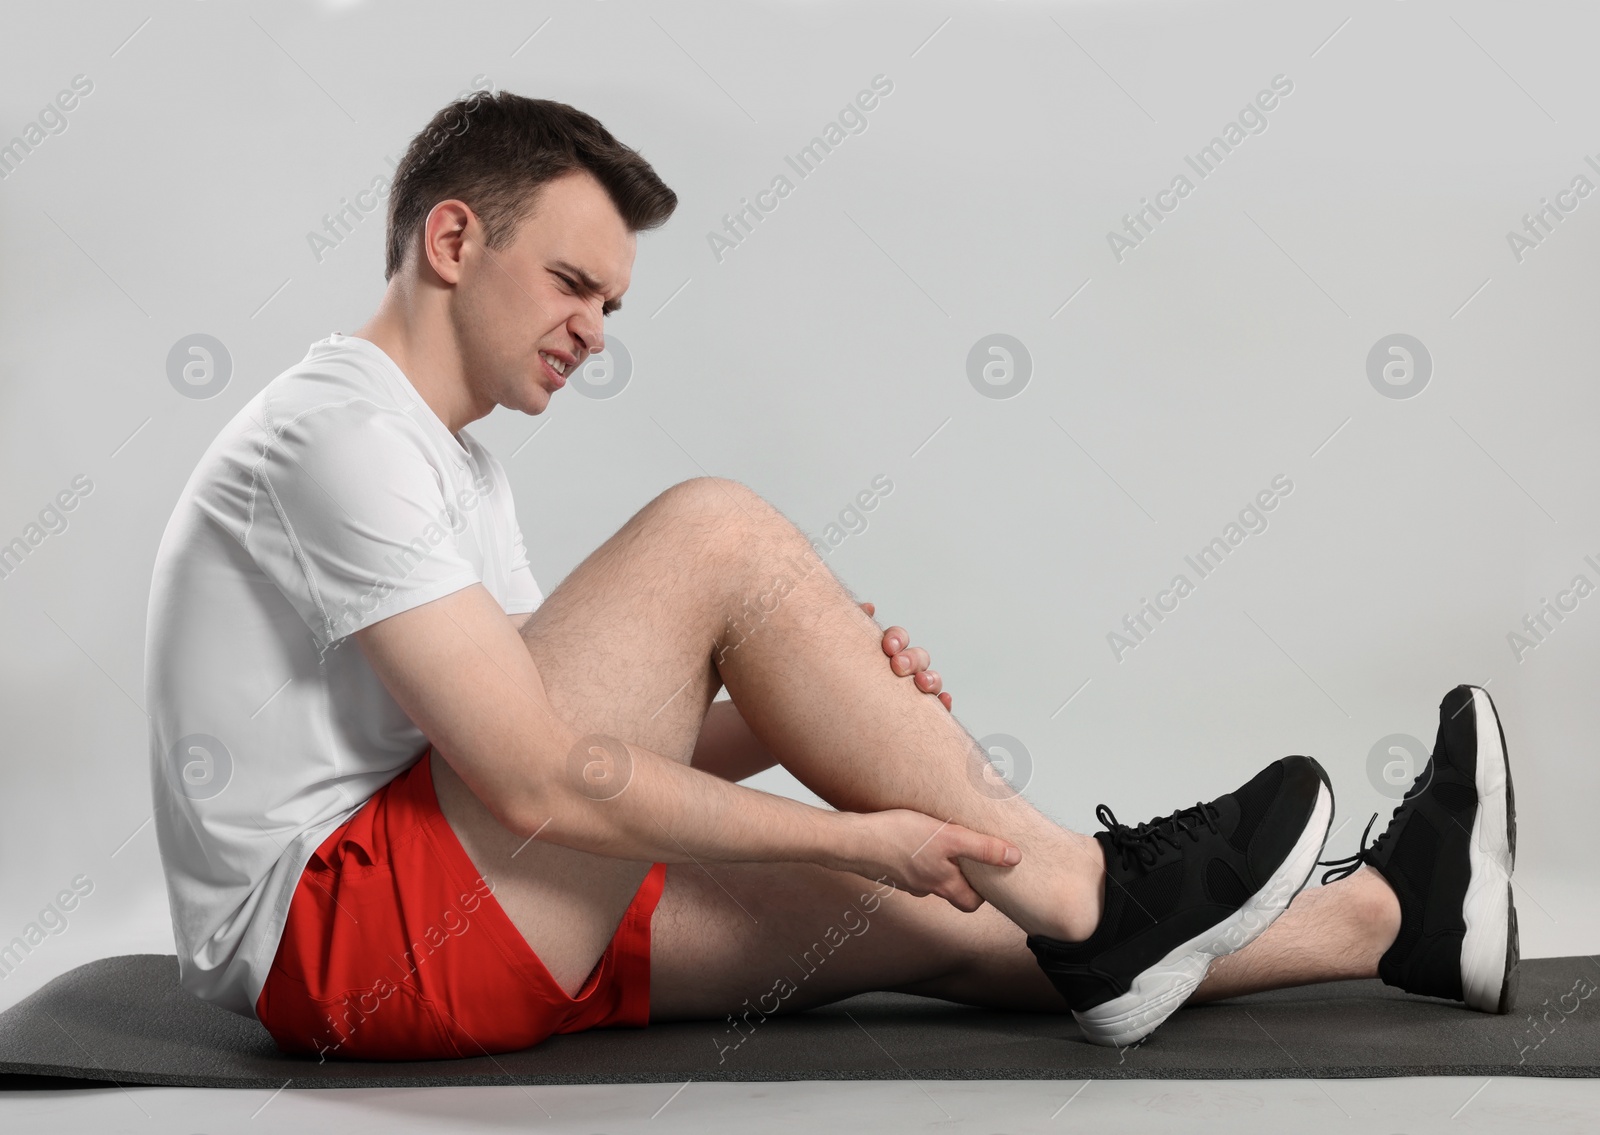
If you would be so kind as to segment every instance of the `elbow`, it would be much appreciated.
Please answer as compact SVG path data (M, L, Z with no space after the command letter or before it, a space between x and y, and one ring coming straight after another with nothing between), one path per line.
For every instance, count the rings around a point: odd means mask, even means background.
M602 804L623 795L634 781L634 754L616 737L590 732L567 750L565 758L546 768L501 805L504 815L495 817L521 839L533 839L561 814L577 820L580 813L590 813L590 821L579 821L582 827L593 820L588 804Z
M578 739L567 751L566 755L530 782L524 784L514 798L504 803L503 825L523 839L532 839L563 814L572 821L566 827L590 828L600 816L589 806L616 800L629 789L635 774L635 758L625 742L605 734L589 734ZM610 835L609 826L601 819L600 826Z
M493 809L498 822L520 840L531 840L547 829L560 808L553 791L545 788L538 790L525 790L517 794L515 799L501 801L499 807Z

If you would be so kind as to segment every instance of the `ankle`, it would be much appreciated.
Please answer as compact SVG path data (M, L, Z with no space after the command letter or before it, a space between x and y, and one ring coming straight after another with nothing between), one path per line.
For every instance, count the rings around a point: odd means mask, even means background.
M1080 942L1092 936L1099 924L1104 906L1105 864L1102 846L1094 838L1067 831L1058 866L1058 896L1044 916L1046 925L1038 932L1068 942Z
M1364 864L1354 874L1324 888L1329 901L1336 902L1347 921L1364 937L1376 957L1385 953L1397 938L1401 924L1401 910L1398 897L1383 875L1369 865Z

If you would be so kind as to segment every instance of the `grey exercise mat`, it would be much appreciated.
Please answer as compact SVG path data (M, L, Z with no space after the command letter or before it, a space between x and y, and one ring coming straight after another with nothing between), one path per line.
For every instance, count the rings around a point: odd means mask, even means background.
M1376 981L1342 982L1269 993L1180 1010L1141 1046L1121 1051L1085 1043L1069 1015L993 1012L905 995L871 994L803 1013L760 1019L735 1034L726 1020L651 1025L648 1029L609 1029L556 1037L522 1052L455 1060L404 1062L323 1061L283 1056L260 1025L197 999L180 988L174 955L129 955L98 960L60 976L0 1015L0 1088L136 1085L279 1088L857 1079L1314 1078L1421 1075L1593 1077L1600 1066L1600 963L1588 957L1523 960L1516 1009L1506 1017L1481 1014L1451 1003L1405 995Z

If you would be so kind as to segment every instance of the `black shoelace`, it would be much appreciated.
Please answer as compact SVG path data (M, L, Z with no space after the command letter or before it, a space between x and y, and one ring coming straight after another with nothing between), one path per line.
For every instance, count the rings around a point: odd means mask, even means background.
M1317 865L1329 867L1329 871L1325 872L1321 881L1323 885L1346 878L1355 873L1363 863L1368 863L1387 833L1382 834L1368 847L1367 838L1379 814L1375 812L1364 829L1357 852L1345 858L1327 861L1318 861Z
M1355 873L1363 863L1371 864L1388 833L1387 829L1374 840L1371 846L1367 846L1367 837L1379 814L1375 812L1364 830L1357 852L1353 855L1342 859L1327 861L1318 861L1318 865L1332 868L1321 877L1323 885L1346 878ZM1391 825L1403 809L1432 782L1434 767L1433 757L1431 755L1422 772L1391 814Z
M1119 853L1124 870L1137 864L1148 869L1161 855L1161 842L1181 850L1180 837L1187 835L1191 842L1200 842L1202 826L1219 835L1215 822L1220 814L1214 803L1198 803L1192 806L1132 827L1117 822L1113 811L1103 804L1097 806L1096 817L1108 831L1110 845Z

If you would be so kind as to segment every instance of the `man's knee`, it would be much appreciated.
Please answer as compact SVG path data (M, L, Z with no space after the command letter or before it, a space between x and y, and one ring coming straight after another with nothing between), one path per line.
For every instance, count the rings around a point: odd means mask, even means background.
M662 492L650 505L680 540L688 541L698 555L710 557L719 564L733 562L752 568L768 565L775 554L791 565L803 565L807 575L822 561L806 537L784 515L747 485L727 478L708 476L685 480Z
M767 504L755 491L742 483L732 479L714 476L701 476L679 482L661 493L657 499L663 506L696 514L744 513L754 504Z
M793 528L776 509L751 488L736 480L712 476L702 476L679 482L658 495L651 505L697 528L704 527L738 541L758 533L770 534L785 527Z

